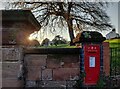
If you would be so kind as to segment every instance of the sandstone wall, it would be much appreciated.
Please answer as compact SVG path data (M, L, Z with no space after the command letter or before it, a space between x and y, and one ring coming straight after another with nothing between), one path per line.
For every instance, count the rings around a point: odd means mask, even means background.
M20 68L22 62L21 62L23 58L23 51L21 47L16 47L13 46L9 47L3 47L2 50L2 87L22 87L24 82L22 81L24 80L19 80L18 78L21 71Z
M79 54L58 54L53 53L51 54L47 53L43 54L39 54L39 50L37 53L31 53L25 54L25 50L22 47L18 46L13 46L9 47L3 47L2 50L2 87L24 87L22 86L31 87L61 87L65 88L68 87L72 87L76 82L80 75L80 61ZM110 57L109 44L107 43L103 43L103 71L104 71L106 76L109 76L110 68ZM24 71L21 70L25 69L24 70ZM24 65L24 69L23 67ZM25 80L24 78L25 76Z
M26 55L24 58L26 65L27 72L26 79L27 84L25 85L28 87L43 86L48 87L50 85L52 87L61 87L59 86L63 87L70 86L70 80L74 84L79 77L80 73L79 61L79 57L78 53L77 55L73 54L75 55L55 54L48 54L44 55L32 54L28 54L30 55ZM31 84L32 82L33 86Z

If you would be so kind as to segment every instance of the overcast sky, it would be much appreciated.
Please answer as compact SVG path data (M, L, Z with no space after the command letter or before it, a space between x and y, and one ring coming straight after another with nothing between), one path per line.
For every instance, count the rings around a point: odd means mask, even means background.
M120 35L120 3L119 1L118 8L118 29L119 27L118 32Z
M115 27L117 32L118 32L118 2L112 2L114 3L110 4L109 8L107 10L108 16L110 16L111 22Z
M109 6L106 11L109 17L110 17L111 23L114 27L115 28L117 33L118 33L118 2L112 2ZM103 36L107 36L105 35L111 31L102 31L101 34L102 32Z

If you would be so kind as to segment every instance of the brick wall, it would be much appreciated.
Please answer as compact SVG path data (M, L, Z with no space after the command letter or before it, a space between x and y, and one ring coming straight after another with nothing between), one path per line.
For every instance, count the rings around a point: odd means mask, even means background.
M24 81L23 80L19 80L18 78L21 72L20 68L22 63L23 57L24 59L24 63L27 70L26 75L26 86L31 87L41 86L45 86L46 87L51 85L51 87L53 86L57 87L61 86L62 88L63 86L65 87L67 83L67 86L71 86L71 81L74 85L79 76L79 55L77 54L72 54L74 55L69 54L65 55L67 54L27 54L23 56L23 51L22 47L16 46L10 46L8 47L3 47L2 50L2 87L23 87L24 83Z

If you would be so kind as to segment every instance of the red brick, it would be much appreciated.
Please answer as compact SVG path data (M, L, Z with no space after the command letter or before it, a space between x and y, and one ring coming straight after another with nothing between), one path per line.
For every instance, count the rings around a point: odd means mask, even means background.
M103 46L103 49L109 49L109 45L105 46Z
M52 69L44 69L46 70L42 70L42 80L52 80Z
M109 45L105 45L104 47L103 45L103 51L109 51L110 49Z
M103 47L108 47L109 46L109 42L104 42L102 43Z
M110 51L108 50L105 51L104 49L103 55L108 55L109 56L110 55Z
M106 76L109 76L110 74L110 57L108 56L104 56L103 59L103 71L104 71Z
M8 62L7 63L3 63L2 66L2 70L3 68L2 72L2 76L3 78L7 78L10 79L8 78L13 79L17 79L19 71L20 71L20 64L16 62L17 63Z
M39 66L43 67L46 66L46 61L47 55L27 55L26 54L25 59L27 66Z
M59 69L54 69L53 72L53 80L62 80L60 81L69 80L76 80L74 79L78 78L79 74L80 73L79 68L57 68Z
M110 52L111 51L107 48L105 49L103 49L103 53L109 54Z
M103 71L104 71L106 76L109 76L110 74L110 52L109 43L107 42L103 42Z
M41 69L38 65L38 67L31 66L27 66L27 78L25 79L30 80L41 80Z

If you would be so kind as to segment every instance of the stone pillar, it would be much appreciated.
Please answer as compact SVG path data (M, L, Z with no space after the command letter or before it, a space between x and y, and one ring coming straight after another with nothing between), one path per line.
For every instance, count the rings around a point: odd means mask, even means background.
M23 87L24 80L23 82L22 78L20 81L19 76L21 75L22 77L21 64L22 66L21 62L23 57L23 51L21 47L19 46L8 46L10 47L6 47L2 48L2 87L5 88L11 87L9 88L14 87L12 88L16 87L20 88L18 87Z

